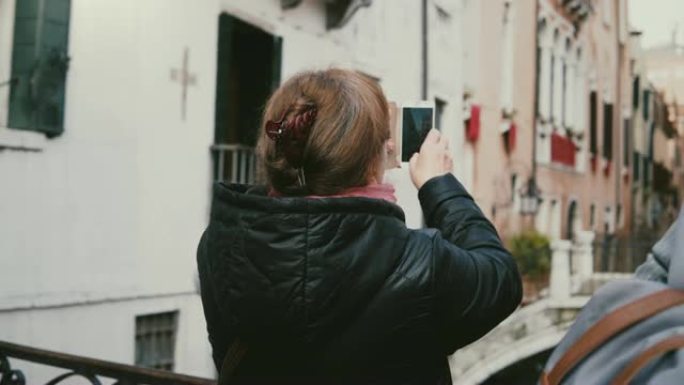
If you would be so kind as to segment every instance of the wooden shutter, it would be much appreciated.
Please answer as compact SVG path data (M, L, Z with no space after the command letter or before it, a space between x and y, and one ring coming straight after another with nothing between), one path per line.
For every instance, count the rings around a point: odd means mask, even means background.
M613 146L613 105L610 103L604 103L603 108L603 115L604 119L603 128L603 154L606 160L612 160Z
M598 116L597 112L598 104L597 94L596 91L591 91L590 96L590 152L597 155L598 151L597 136Z
M623 152L623 165L628 169L630 158L630 142L632 129L631 125L631 121L628 117L623 120L623 134L622 138Z
M640 170L642 166L640 154L636 151L634 151L633 154L633 166L632 164L633 170L633 178L635 182L639 180L641 178L640 174Z
M228 143L228 115L229 89L231 62L233 51L234 18L226 13L220 15L219 20L218 52L217 63L217 76L216 93L215 116L215 143Z
M273 90L277 89L280 85L281 81L282 63L282 56L283 38L278 36L273 36L273 45L272 78L272 88Z
M22 0L16 2L15 20L12 59L12 78L17 79L10 90L9 115L9 127L44 132L49 137L57 136L63 132L66 74L69 60L67 55L70 11L70 0Z
M633 109L637 109L639 105L640 87L640 76L636 76L633 81L633 96L632 94L633 101L632 99Z

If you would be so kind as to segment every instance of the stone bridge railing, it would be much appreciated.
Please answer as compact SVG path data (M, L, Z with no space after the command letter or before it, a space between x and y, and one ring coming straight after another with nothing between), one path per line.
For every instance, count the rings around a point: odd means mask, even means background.
M519 309L510 317L480 340L458 351L449 358L453 383L457 385L473 385L481 383L492 375L517 362L555 347L567 331L579 311L598 287L611 280L624 278L629 274L595 273L593 268L594 264L593 250L594 232L582 231L577 233L574 242L567 240L556 240L552 242L552 256L549 286L540 300Z

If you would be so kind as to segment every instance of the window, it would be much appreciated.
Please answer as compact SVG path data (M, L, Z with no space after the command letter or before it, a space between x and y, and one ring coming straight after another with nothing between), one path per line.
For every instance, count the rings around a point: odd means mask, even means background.
M616 213L616 217L615 222L618 228L621 228L623 225L623 216L622 205L620 204L617 205Z
M66 74L68 65L67 47L69 30L70 0L30 0L16 2L12 51L11 73L12 85L10 91L8 121L8 127L43 132L49 137L57 136L63 132L63 123Z
M612 159L613 133L613 105L610 103L604 103L603 108L604 121L603 128L603 155L605 159L610 160Z
M591 204L590 207L590 228L593 229L594 229L596 221L596 208L595 204Z
M178 317L178 311L139 316L136 316L135 354L135 365L145 367L172 371L174 367L175 343L177 331Z
M630 152L630 141L632 129L631 126L631 120L627 117L623 122L623 136L622 140L623 148L623 165L625 168L629 168Z
M546 38L547 32L546 19L543 19L538 22L537 27L538 34L537 35L536 58L536 67L535 80L536 84L535 105L537 116L547 118L546 114L548 111L548 97L546 94L547 87L546 82L548 77L547 72L549 49L542 46L547 37Z
M651 161L647 156L645 156L641 158L643 165L644 176L642 179L644 189L645 188L649 187L650 183L651 185L651 180L653 172Z
M633 108L636 109L639 107L640 85L640 76L636 76L633 81Z
M644 90L643 93L643 120L648 121L650 117L650 91L648 90Z
M613 233L615 228L615 224L614 219L615 219L612 215L612 209L609 205L605 207L604 220L604 232L607 234Z
M536 48L536 67L535 78L536 86L535 109L537 116L541 116L540 104L540 100L542 87L541 81L542 61L541 63L542 55L542 49L539 45Z
M633 171L633 178L635 182L639 180L640 179L641 159L639 152L635 151L633 153L633 165L632 163Z
M501 106L504 111L511 112L513 108L513 82L515 74L514 55L514 48L515 40L513 22L514 17L513 10L513 2L508 0L504 2L502 29L502 48L500 65L501 67L501 79L500 98Z
M554 54L551 57L551 64L550 68L551 74L550 73L551 78L550 83L550 109L551 107L550 114L549 114L552 121L553 121L555 110L554 101L555 91L554 93L555 83L555 69L556 67L555 62L556 58Z
M562 66L562 99L561 104L562 102L561 109L561 124L563 128L567 127L568 125L566 118L566 114L568 91L568 78L567 80L568 72L568 66L566 61L563 61Z
M447 102L439 98L435 98L435 128L441 131L443 127L443 116L446 108Z
M612 10L612 1L614 0L602 0L603 2L603 11L602 9L603 17L603 22L606 26L610 26L611 25L613 8Z
M514 173L511 176L511 186L510 184L511 192L511 201L514 205L517 201L519 196L518 187L518 175Z
M598 153L597 135L598 117L597 112L598 106L597 91L591 91L590 96L590 152L594 155Z

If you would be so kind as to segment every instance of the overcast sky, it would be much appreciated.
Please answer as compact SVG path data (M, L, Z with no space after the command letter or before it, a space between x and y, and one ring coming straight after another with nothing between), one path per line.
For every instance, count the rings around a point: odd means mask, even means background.
M644 47L646 48L671 42L673 29L678 25L678 42L684 45L684 0L629 0L630 23L632 27L643 32L642 42Z

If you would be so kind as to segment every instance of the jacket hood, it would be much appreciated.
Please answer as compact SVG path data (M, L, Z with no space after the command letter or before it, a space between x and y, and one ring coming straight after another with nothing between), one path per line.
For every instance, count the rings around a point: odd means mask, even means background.
M267 197L265 187L252 188L219 183L215 186L207 244L210 279L220 300L228 305L224 314L247 339L273 343L317 344L329 341L342 333L337 328L350 324L369 303L395 268L407 237L403 211L396 205L383 200L367 198L339 198Z

